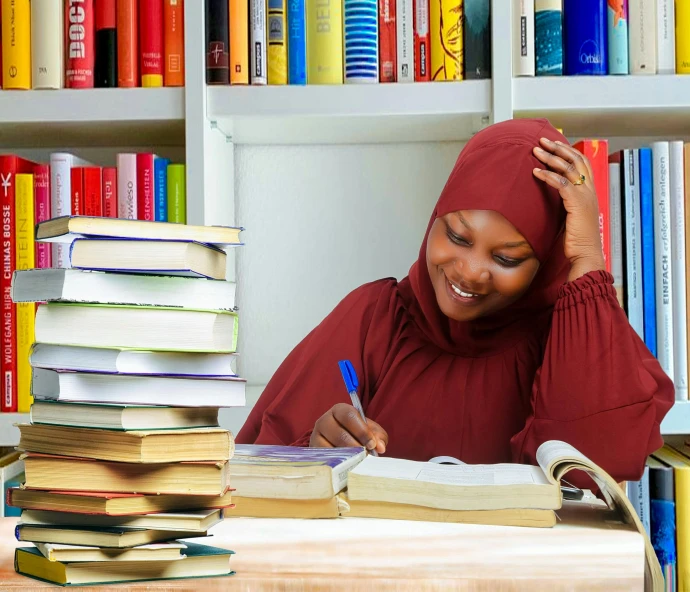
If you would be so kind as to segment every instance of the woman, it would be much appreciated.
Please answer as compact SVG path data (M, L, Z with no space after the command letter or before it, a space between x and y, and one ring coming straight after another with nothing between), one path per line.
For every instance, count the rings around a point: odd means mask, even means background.
M598 208L590 164L545 120L513 120L491 126L474 136L462 151L433 212L419 255L405 280L384 279L356 288L291 352L267 386L238 435L237 442L321 446L363 445L390 456L420 460L448 454L469 463L514 462L536 464L536 448L549 438L569 442L620 481L640 479L647 455L663 445L659 424L674 402L673 384L629 324L616 299L612 276L606 272L599 235ZM349 358L357 371L366 425L350 405L337 362Z

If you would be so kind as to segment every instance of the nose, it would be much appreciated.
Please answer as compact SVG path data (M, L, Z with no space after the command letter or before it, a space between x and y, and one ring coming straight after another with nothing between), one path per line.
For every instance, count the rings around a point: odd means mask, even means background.
M468 284L468 287L475 287L490 280L490 273L483 261L478 257L469 254L463 258L457 258L455 261L455 266L461 279Z

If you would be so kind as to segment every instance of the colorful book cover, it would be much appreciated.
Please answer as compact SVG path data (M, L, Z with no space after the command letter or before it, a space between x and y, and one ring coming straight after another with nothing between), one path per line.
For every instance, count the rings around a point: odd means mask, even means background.
M465 15L464 32L464 79L486 79L491 77L491 33L490 10L490 0L464 0L464 11Z
M155 221L167 222L167 210L168 206L167 201L168 186L167 177L167 170L170 160L166 158L157 157L154 161L155 198Z
M102 191L103 199L103 217L118 218L117 188L117 171L116 167L103 167L102 175L103 187Z
M535 42L536 76L559 76L563 74L563 19L562 0L535 0Z
M230 84L241 84L245 85L249 84L249 17L248 4L247 0L229 0L229 28L230 50L229 61L230 59ZM291 47L288 43L288 51Z
M363 447L337 448L318 448L272 445L236 444L233 457L230 461L231 465L251 464L255 465L276 466L326 466L334 468L363 454Z
M654 221L653 176L652 169L652 153L650 148L645 147L639 149L641 230L642 246L643 301L644 313L644 327L645 345L656 358L657 352L656 299L655 266Z
M657 557L665 580L665 590L672 592L677 590L677 578L676 574L677 562L676 533L676 514L673 469L655 458L651 457L646 461L649 469L650 523L650 541Z
M95 48L95 17L93 0L65 0L65 50L66 72L65 82L68 88L94 88Z
M184 37L184 0L164 0L164 86L169 87L175 87L184 86L185 80Z
M167 168L167 173L168 193L167 197L168 205L168 222L186 224L186 188L185 165L181 164L170 164Z
M135 153L119 153L117 158L118 218L127 219L137 219L137 195L138 191L137 184L137 158Z
M32 88L31 69L31 12L29 0L3 0L0 6L2 13L1 23L2 29L2 63L3 71L2 80L4 89L16 89L27 90Z
M570 75L606 75L608 66L607 47L608 34L607 27L607 9L606 0L564 0L565 27L564 38L565 74Z
M95 5L95 54L96 58L95 67L95 86L101 88L117 87L118 74L117 59L117 27L116 0L98 0Z
M344 56L345 66L344 79L346 83L378 83L378 0L344 0Z
M284 85L288 83L287 42L286 31L287 27L286 12L286 0L268 0L268 14L267 39L268 47L267 51L268 69L268 73L267 80L269 85Z
M155 186L154 175L154 167L155 155L151 153L136 153L136 160L137 186L137 219L141 220L154 221L155 217L154 188Z
M16 237L16 270L23 270L35 268L34 213L34 197L33 188L34 182L32 174L17 174L16 179L15 217ZM21 413L28 413L32 402L31 390L32 370L29 360L30 349L34 341L34 323L36 307L34 303L16 303L17 325L17 411Z
M163 87L164 63L163 16L163 0L139 0L140 52L141 87Z
M206 58L206 84L228 84L230 80L229 71L229 9L227 0L206 0L205 8Z
M254 85L263 85L267 84L267 74L266 70L267 64L267 52L266 43L267 39L266 22L266 0L249 0L250 22L250 59L251 69L250 82Z
M676 74L686 74L690 73L690 3L685 0L676 0L675 5L675 40Z
M74 167L70 170L71 204L71 211L72 215L84 215L83 194L83 167Z
M103 216L102 183L102 168L98 166L83 167L83 201L84 215L89 216Z
M380 72L379 74L380 82L396 82L397 71L396 6L395 0L379 0L379 64Z
M306 0L307 46L307 78L308 84L343 84L343 24L342 3L336 0Z
M608 33L608 73L627 75L629 71L628 19L628 4L627 0L608 0L608 21L607 25Z
M431 77L433 81L439 81L462 80L464 64L463 47L463 0L430 0L430 12L431 24L430 28L431 44Z
M118 87L132 88L139 86L139 70L138 17L137 0L117 0L117 56L118 78Z
M51 218L51 200L50 177L50 165L41 164L35 166L33 170L34 188L34 213L35 215L34 224L38 224ZM50 243L40 242L36 242L35 249L35 259L37 268L52 268L52 249Z
M307 80L306 67L306 34L305 11L305 0L288 0L288 80L289 84L302 85L306 84Z
M415 81L422 82L430 81L431 77L430 25L429 4L430 0L413 0L414 53L414 62L415 66L414 70Z

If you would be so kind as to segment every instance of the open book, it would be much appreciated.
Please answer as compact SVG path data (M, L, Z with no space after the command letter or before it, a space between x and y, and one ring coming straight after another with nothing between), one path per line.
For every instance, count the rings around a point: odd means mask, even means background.
M537 466L516 464L464 465L445 465L428 462L419 462L393 458L369 456L351 470L348 476L348 496L350 500L394 504L405 504L449 510L487 510L528 509L555 510L561 508L562 498L560 483L564 475L574 469L586 471L599 487L608 506L619 514L622 521L635 527L644 538L646 560L645 577L647 590L663 590L663 578L657 558L642 524L624 492L606 472L570 445L561 441L552 440L542 444L537 451Z

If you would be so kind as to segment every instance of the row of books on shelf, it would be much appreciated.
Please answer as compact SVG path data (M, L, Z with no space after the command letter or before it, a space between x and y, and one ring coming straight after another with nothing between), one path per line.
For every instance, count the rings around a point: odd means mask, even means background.
M489 78L491 74L491 41L490 0L444 0L437 2L426 0L206 0L206 79L208 84L226 84L285 85L440 81Z
M150 153L122 153L117 155L117 167L101 167L80 159L72 153L52 153L48 164L35 162L13 155L0 155L0 174L3 190L0 200L3 208L4 252L2 284L4 308L2 345L5 355L0 363L4 386L0 406L2 412L28 412L30 398L29 387L30 377L26 365L20 362L26 359L34 332L35 307L12 304L9 293L12 273L17 269L40 268L73 268L90 267L94 256L84 253L78 243L67 245L35 241L34 226L51 218L73 215L168 222L184 224L186 220L185 167ZM181 264L192 266L194 270L186 273L218 278L225 277L225 252L206 249L194 243L177 242L156 247L167 249L167 255L178 268ZM118 258L129 257L132 265L141 265L144 272L149 261L148 246L137 240L114 244L104 241L98 245L104 250L103 262L116 255L107 265L107 269L118 269ZM118 248L119 254L107 253L112 248ZM78 292L83 288L73 287Z
M0 88L16 90L76 88L184 86L184 0L0 0L0 19L2 28Z
M690 5L681 0L512 0L513 38L513 76L680 74L690 73Z

